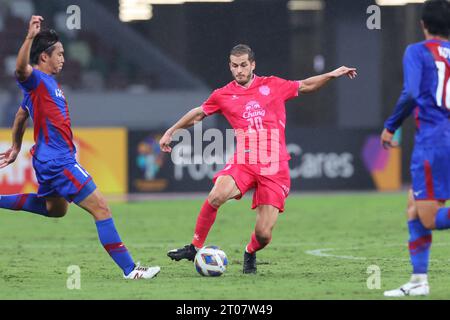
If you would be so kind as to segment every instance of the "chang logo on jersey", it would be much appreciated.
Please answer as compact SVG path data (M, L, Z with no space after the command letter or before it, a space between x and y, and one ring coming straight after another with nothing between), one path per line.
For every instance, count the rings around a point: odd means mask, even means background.
M61 89L57 88L56 90L55 88L55 96L59 98L65 99L65 97L63 91Z
M245 109L246 110L243 114L243 118L246 119L255 117L259 116L260 117L264 117L266 112L260 105L259 102L255 101L251 101L246 104Z

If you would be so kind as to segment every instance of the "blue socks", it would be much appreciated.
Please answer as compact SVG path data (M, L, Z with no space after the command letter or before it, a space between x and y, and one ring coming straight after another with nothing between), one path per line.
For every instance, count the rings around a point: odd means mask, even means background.
M414 220L408 221L408 225L410 237L409 242L409 251L410 255L411 263L413 267L413 274L426 274L428 269L429 256L432 239L432 232L424 227L419 218Z
M96 225L100 241L104 247L111 257L115 262L123 271L126 276L135 268L135 264L132 258L127 249L122 242L118 233L115 227L114 222L112 218L108 218L108 219L96 221Z
M430 247L432 242L432 232L424 227L419 218L408 222L409 233L410 235L409 244L409 248L411 263L413 267L413 274L426 274L428 269L428 264L430 251ZM437 230L450 229L450 208L442 208L438 210L435 219L435 226Z
M37 194L30 193L32 194L26 194L4 195L0 196L0 208L8 209L13 210L21 210L26 211L45 216L49 216L46 207L46 203L45 199L41 197L37 197Z
M435 222L436 229L441 230L450 228L450 209L448 208L442 208L440 209L439 209L436 215Z

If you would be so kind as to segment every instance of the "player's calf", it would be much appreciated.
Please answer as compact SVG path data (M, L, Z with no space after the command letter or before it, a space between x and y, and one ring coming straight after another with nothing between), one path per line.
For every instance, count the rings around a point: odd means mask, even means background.
M111 218L112 214L106 200L100 192L97 189L91 193L91 194L78 204L81 207L90 213L94 218L97 221L105 220Z
M128 250L122 241L116 228L109 208L103 196L95 189L77 205L89 212L95 218L95 222L99 239L104 248L117 265L121 268L125 277L128 277L133 271L140 277L144 271L136 269L136 265ZM133 273L132 278L135 276ZM153 275L150 274L149 277Z
M261 249L267 246L270 242L272 238L271 233L270 231L262 231L256 230L255 232L255 236L258 243L259 243L260 249Z
M60 218L65 216L67 212L68 208L68 203L64 198L54 197L47 197L46 199L45 197L47 212L48 210L48 217L55 218Z

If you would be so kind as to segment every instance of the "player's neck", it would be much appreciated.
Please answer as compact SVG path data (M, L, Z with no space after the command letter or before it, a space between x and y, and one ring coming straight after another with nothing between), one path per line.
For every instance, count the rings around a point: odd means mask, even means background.
M427 39L425 40L434 40L445 41L449 41L449 38L447 37L445 37L437 35L427 34L425 38Z
M248 88L250 87L253 82L255 78L255 75L253 74L248 82L242 85L243 87Z
M53 75L51 71L43 65L36 65L35 68L36 69L48 75Z

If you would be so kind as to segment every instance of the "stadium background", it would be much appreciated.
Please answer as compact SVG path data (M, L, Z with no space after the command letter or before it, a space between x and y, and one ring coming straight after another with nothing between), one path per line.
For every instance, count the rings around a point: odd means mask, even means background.
M27 23L31 14L38 13L45 17L44 27L54 27L61 35L66 51L66 63L60 80L68 98L73 126L80 129L93 128L102 136L86 133L79 151L83 164L93 175L104 192L111 195L133 193L178 192L189 186L189 191L207 191L211 186L210 177L222 166L192 165L181 168L173 165L170 156L160 154L157 142L163 131L192 107L200 105L212 90L230 81L227 59L230 48L238 43L248 43L255 50L257 57L257 74L299 79L328 71L342 65L358 67L359 77L356 81L338 80L319 92L296 99L287 104L287 140L292 157L291 165L294 190L396 190L409 181L408 166L412 140L410 134L413 129L412 121L407 123L403 131L409 137L403 141L401 150L383 151L375 141L400 92L402 83L401 57L406 44L421 39L418 5L382 6L381 29L368 30L366 22L370 16L366 9L375 1L336 1L238 0L220 3L215 1L178 4L154 4L150 1L128 1L135 6L139 3L151 10L152 18L147 20L124 21L119 4L125 9L126 1L65 1L2 0L0 14L0 124L5 128L10 127L21 97L13 77L16 54L27 29ZM29 187L33 176L26 173L30 166L30 157L22 156L13 168L0 171L0 186L9 190L17 183ZM69 30L65 24L70 16L66 9L73 4L79 5L81 16L81 29ZM223 118L215 116L204 121L203 128L217 127L224 131L228 126ZM108 148L120 130L125 130L125 142L116 148ZM11 142L7 132L2 132L0 144L4 148ZM119 159L109 166L99 159ZM109 129L102 132L100 128L117 128L117 132ZM26 139L27 148L32 140Z
M1 210L0 299L374 299L382 299L382 290L391 289L406 280L410 267L408 254L405 209L414 122L410 118L403 127L401 149L385 151L379 147L379 138L384 120L391 112L402 88L402 55L407 44L422 39L419 23L420 5L412 3L393 6L381 5L395 0L291 0L249 0L190 2L170 5L164 0L0 0L0 149L5 150L11 143L11 125L22 96L13 77L17 52L26 34L28 21L32 13L45 16L44 27L52 27L60 33L66 52L66 61L60 80L69 105L79 160L111 200L110 205L121 236L135 259L145 264L161 266L161 274L150 282L124 283L119 270L98 243L91 217L73 204L63 219L50 220L40 216ZM210 178L220 165L173 165L170 156L159 152L158 140L164 130L190 109L201 104L213 90L231 80L228 64L228 51L237 43L247 43L256 51L257 75L274 75L291 79L303 79L344 65L358 67L357 80L341 79L334 81L318 92L292 100L287 105L287 140L292 159L290 163L293 193L286 202L286 213L280 216L271 245L258 254L258 273L255 278L242 275L242 251L253 229L255 216L250 210L251 197L229 202L220 209L216 223L208 237L208 244L219 245L227 253L230 264L224 276L217 279L201 278L190 263L175 263L166 257L166 251L183 245L191 239L196 216L212 183ZM32 145L32 130L27 130L21 154L15 164L0 171L0 193L35 192L36 186L28 150ZM433 235L433 254L430 266L431 299L448 299L448 244L444 232ZM126 2L144 6L137 12L148 16L146 21L122 21ZM381 7L381 29L368 30L367 21L371 15L366 9L375 3ZM74 265L81 269L81 290L69 289L67 268ZM81 30L69 30L66 23L73 13L66 10L76 4L81 10ZM203 128L227 129L228 125L219 115L204 120ZM369 267L379 267L382 283L376 289L369 286Z

